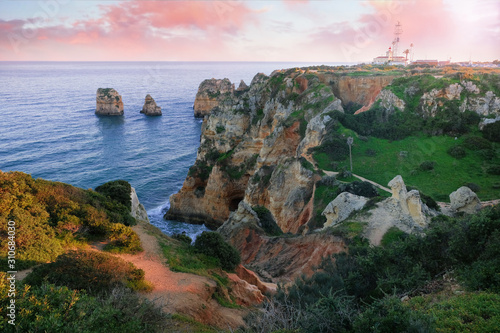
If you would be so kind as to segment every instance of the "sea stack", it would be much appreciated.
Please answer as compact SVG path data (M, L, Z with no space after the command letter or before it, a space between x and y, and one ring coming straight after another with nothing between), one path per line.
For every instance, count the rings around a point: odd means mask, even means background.
M123 103L122 98L115 89L111 88L98 88L96 96L96 108L95 115L116 116L120 116L124 114L124 107Z
M147 94L143 108L140 112L148 116L162 116L161 107L157 106L157 105L154 99L148 94Z

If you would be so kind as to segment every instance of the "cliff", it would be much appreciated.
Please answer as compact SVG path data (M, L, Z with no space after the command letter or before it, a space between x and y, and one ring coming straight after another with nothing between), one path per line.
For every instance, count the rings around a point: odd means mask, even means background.
M211 111L225 102L231 103L235 91L234 86L227 78L222 80L213 78L203 81L200 85L195 100L193 108L195 117L200 117L202 118L206 115L210 114ZM241 84L239 90L243 89L245 88Z
M116 115L120 116L124 114L124 107L123 103L122 98L115 89L111 88L98 88L96 95L96 107L95 114L100 115L104 115L108 116L110 115L114 116Z

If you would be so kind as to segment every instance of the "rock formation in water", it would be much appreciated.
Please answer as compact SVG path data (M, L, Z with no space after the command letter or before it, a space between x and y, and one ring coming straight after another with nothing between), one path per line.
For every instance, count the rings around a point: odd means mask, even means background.
M142 113L149 116L162 116L161 107L157 106L157 105L154 99L148 94L146 95L144 105L140 113Z
M222 79L213 79L204 80L200 85L194 103L194 113L195 117L203 117L209 114L217 107L219 107L223 104L231 104L235 89L233 85L228 78Z
M98 88L96 95L96 107L95 114L99 115L112 116L120 116L124 114L124 107L123 103L122 98L115 89L111 88Z

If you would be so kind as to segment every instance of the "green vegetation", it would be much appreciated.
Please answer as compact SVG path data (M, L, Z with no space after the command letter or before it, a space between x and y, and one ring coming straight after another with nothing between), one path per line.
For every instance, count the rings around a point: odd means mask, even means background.
M32 272L25 278L24 283L33 286L40 286L46 282L60 286L65 286L71 289L79 290L83 290L92 295L99 295L108 292L118 287L127 287L137 291L146 291L151 290L151 286L144 280L144 271L125 261L109 254L93 251L70 251L59 256L55 262L41 265L34 268Z
M412 136L396 141L371 137L365 141L356 139L352 149L353 167L355 173L385 186L395 175L401 174L407 185L416 186L435 200L442 201L449 201L448 195L460 187L468 183L474 183L480 186L482 191L478 194L481 200L488 200L497 199L499 190L494 188L494 184L498 182L498 176L488 173L489 168L500 164L500 144L488 142L490 149L472 150L465 145L465 141L476 142L478 137L473 133L456 138L445 136L436 136L430 137L422 135ZM348 157L342 161L336 161L337 158L326 153L316 154L313 155L320 169L335 171L349 167ZM458 146L464 147L466 155L458 160L447 152ZM421 171L419 167L424 161L436 161L433 170L427 171ZM377 158L365 155L368 149L376 152ZM337 129L338 133L344 130L342 126ZM488 160L485 155L493 158Z
M272 214L271 213L266 207L262 206L255 206L251 208L256 212L258 217L260 221L261 227L263 228L267 235L274 236L279 236L283 234L283 232L277 224L274 219Z
M400 240L405 238L407 234L396 227L392 227L387 230L387 231L382 238L381 243L382 246L387 246L396 241L400 241Z
M282 316L291 320L300 316L301 320L285 321L292 324L286 328L300 332L431 332L435 331L444 332L492 332L498 327L500 310L498 303L500 290L500 279L498 275L500 264L500 206L484 209L477 215L452 219L444 216L439 216L433 219L425 235L404 235L396 230L389 230L384 239L384 246L370 247L367 241L357 238L357 242L350 242L349 251L325 259L316 272L310 277L299 277L292 286L281 287L273 301L274 318ZM443 275L453 271L456 279L473 293L465 295L450 294L437 301L435 297L414 297L431 288L431 292L438 292L444 288ZM409 302L401 303L400 298L407 295L414 299ZM353 228L354 224L345 228Z
M216 232L204 232L199 236L198 236L194 243L194 247L198 252L211 257L215 258L223 269L231 271L240 263L241 259L239 254L237 250L232 246L226 242L224 240L220 234Z
M6 236L0 238L0 246L2 253L0 260L5 265L8 243L7 221L16 221L16 267L20 270L41 263L53 261L67 249L84 246L89 242L97 240L110 240L109 248L119 252L126 252L133 253L141 250L137 235L127 224L133 224L134 219L130 216L130 209L112 198L91 190L84 190L65 184L38 179L34 179L29 175L19 172L12 172L6 173L0 172L0 234Z
M439 295L437 301L431 297L423 296L412 298L409 305L412 310L420 313L424 313L432 317L435 321L435 326L442 332L450 333L455 332L475 332L479 333L486 332L496 332L500 326L500 295L491 293L481 292L476 293L466 293L462 295L447 297Z
M16 310L15 326L7 323L8 318L6 312L9 300L5 273L0 272L0 331L5 332L85 332L94 333L107 332L116 333L139 332L165 332L174 327L174 321L160 309L147 300L140 297L135 293L127 289L114 289L107 294L98 297L89 295L85 292L78 291L45 283L39 286L32 286L25 284L19 285L16 297Z

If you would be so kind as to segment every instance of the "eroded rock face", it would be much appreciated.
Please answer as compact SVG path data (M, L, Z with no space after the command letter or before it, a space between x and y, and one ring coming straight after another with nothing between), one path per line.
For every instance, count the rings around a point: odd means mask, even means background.
M380 106L384 108L391 114L397 109L401 110L399 111L404 111L406 106L406 103L398 97L391 91L387 89L383 89L380 93L376 98L376 100L380 100Z
M136 220L145 222L149 223L149 219L147 213L147 212L144 207L139 201L138 197L134 188L132 186L131 191L131 214Z
M162 115L161 108L162 107L157 106L157 105L154 99L148 94L147 94L143 108L140 112L146 115L151 116L158 116Z
M267 278L269 282L290 281L302 274L312 275L314 267L319 265L324 256L345 251L345 245L342 239L335 236L322 234L311 234L303 236L288 238L266 236L264 231L259 226L259 222L250 207L241 202L238 210L232 213L229 219L217 230L225 239L239 250L242 258L242 264L246 265L263 278Z
M195 117L203 117L211 113L216 107L220 107L226 100L231 100L234 93L234 84L231 83L229 79L213 79L204 80L200 85L194 103L194 113Z
M113 116L117 115L120 116L124 114L124 107L123 103L122 98L115 89L111 88L98 88L96 95L96 107L95 114L100 115L109 115Z
M450 196L451 209L455 212L463 212L469 214L473 214L477 212L481 208L481 204L479 199L475 193L468 187L462 186L456 191L451 193Z
M362 209L365 205L368 200L367 198L355 195L348 192L342 192L332 201L330 202L322 213L326 217L327 221L325 222L324 227L325 228L336 225L336 224L345 220L353 211L357 211Z

